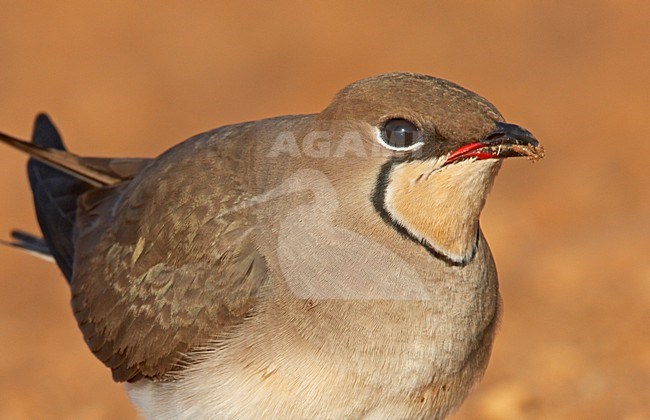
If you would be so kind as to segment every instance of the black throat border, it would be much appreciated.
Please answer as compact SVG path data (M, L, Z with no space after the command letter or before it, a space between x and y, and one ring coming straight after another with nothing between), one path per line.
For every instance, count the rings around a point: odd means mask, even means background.
M424 239L419 239L416 237L403 226L393 219L385 207L385 198L389 180L389 176L394 166L397 164L413 160L406 157L401 158L397 157L393 157L384 163L381 168L376 180L374 189L371 195L371 200L374 208L381 218L386 223L398 232L402 236L418 244L423 247L434 257L443 261L448 265L461 267L466 265L472 261L477 253L479 241L480 228L477 229L476 238L470 257L467 260L459 262L453 260L444 254L430 246Z

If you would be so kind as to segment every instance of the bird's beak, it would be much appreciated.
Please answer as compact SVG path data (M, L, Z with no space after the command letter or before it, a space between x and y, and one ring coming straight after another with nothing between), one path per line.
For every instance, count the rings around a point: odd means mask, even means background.
M481 141L464 145L449 154L445 163L445 165L464 159L473 158L477 160L492 159L501 159L511 157L526 157L532 160L540 159L544 157L544 150L540 145L536 138L527 130L517 125L500 122L496 122L496 129L485 136Z

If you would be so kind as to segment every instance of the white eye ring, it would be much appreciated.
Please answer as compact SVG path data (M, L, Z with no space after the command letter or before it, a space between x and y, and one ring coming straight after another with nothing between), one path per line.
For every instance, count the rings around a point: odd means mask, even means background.
M405 147L397 147L387 144L383 137L382 132L378 127L374 127L375 136L377 141L385 148L394 151L400 151L402 152L407 151L411 151L416 150L420 148L424 145L424 142L422 141L417 142L409 146Z

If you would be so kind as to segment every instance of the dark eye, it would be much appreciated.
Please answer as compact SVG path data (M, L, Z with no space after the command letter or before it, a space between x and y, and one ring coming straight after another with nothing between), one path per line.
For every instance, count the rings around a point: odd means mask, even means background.
M412 150L418 147L422 144L423 135L419 128L413 123L407 120L399 118L395 118L386 121L381 133L382 139L381 139L385 146L393 150Z

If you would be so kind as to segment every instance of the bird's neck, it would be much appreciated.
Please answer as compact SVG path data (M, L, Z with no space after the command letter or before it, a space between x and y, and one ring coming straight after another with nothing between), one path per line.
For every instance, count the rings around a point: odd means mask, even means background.
M440 160L404 162L394 166L389 175L384 201L384 208L394 223L404 229L414 238L422 242L438 253L456 263L463 263L471 259L475 251L479 217L493 180L500 166L500 161L492 160L475 161L469 160L441 167Z

